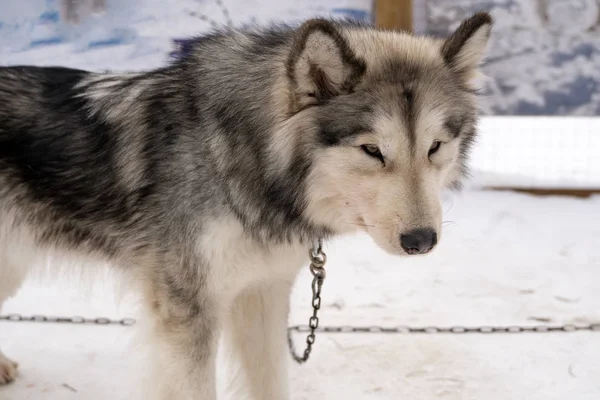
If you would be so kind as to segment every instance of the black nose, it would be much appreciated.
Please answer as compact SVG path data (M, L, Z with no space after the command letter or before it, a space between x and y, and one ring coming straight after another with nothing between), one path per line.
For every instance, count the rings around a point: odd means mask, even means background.
M433 229L427 228L420 228L409 232L400 236L401 246L409 255L428 253L437 243L437 233Z

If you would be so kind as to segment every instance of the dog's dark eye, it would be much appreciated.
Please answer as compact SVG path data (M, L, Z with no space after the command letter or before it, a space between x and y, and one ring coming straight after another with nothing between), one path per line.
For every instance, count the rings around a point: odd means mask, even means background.
M379 148L375 145L370 144L366 144L361 146L361 149L368 155L379 160L383 163L384 162L384 158Z
M429 157L436 153L439 149L441 145L441 142L439 141L435 141L429 150L428 155Z

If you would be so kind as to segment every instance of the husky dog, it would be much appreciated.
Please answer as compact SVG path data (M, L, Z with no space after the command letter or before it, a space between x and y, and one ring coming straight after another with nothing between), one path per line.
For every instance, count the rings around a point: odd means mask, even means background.
M397 255L429 253L440 239L441 217L440 195L443 188L457 188L466 172L468 152L476 133L477 115L474 84L493 22L489 14L479 12L463 22L451 36L442 40L327 19L311 19L300 25L217 32L196 40L192 52L165 68L134 74L104 74L57 67L16 66L0 68L0 303L13 294L35 265L58 264L70 259L108 262L128 277L127 285L140 288L148 316L152 352L147 399L215 399L215 359L220 336L239 358L242 381L251 400L280 400L289 398L287 382L286 331L290 290L314 240L364 229L383 250ZM17 365L0 352L0 384L15 379Z

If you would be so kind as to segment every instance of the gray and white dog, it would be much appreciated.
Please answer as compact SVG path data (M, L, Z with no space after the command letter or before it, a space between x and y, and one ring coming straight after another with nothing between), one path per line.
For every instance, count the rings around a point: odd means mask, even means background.
M249 399L280 400L289 398L287 382L286 328L290 290L314 240L364 229L383 250L399 255L428 253L439 241L441 224L440 194L444 188L457 187L465 174L469 148L476 134L477 115L474 86L493 22L487 13L478 13L463 22L451 36L443 40L378 29L349 22L313 19L295 27L285 26L217 32L196 40L192 53L164 68L136 74L103 74L65 68L21 66L0 68L0 304L15 292L29 273L40 265L105 261L127 276L127 286L141 289L148 316L152 356L147 399L215 399L215 358L220 335L238 358ZM0 384L15 379L17 365L0 352Z

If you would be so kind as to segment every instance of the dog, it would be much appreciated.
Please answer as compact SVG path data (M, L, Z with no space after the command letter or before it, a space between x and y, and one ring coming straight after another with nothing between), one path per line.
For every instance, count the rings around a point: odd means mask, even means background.
M384 251L398 255L428 254L441 238L441 196L444 189L457 189L468 172L469 151L477 133L477 80L493 22L489 14L480 12L463 21L445 40L386 30L354 22L315 18L299 24L222 30L196 39L190 53L162 68L142 73L112 74L57 67L12 66L0 68L0 304L15 293L34 267L53 259L51 269L73 260L91 265L103 260L126 277L127 287L142 293L152 356L149 365L148 399L216 399L215 364L217 346L222 339L239 359L242 380L251 400L288 400L286 334L290 292L296 275L308 260L308 251L313 241L364 230ZM16 378L17 364L0 352L0 384Z

